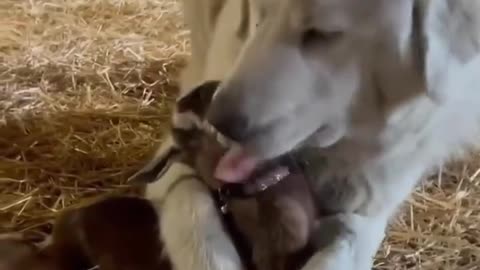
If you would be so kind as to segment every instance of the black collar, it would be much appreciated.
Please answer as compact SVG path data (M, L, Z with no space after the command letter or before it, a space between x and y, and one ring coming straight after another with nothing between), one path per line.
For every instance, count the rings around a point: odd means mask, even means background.
M238 227L235 222L235 220L231 212L228 211L228 205L227 201L231 198L232 194L235 195L241 195L235 198L246 198L243 195L234 189L219 189L217 190L210 190L218 208L222 212L221 216L225 229L233 243L240 257L242 262L246 269L252 270L256 269L256 268L253 262L252 251L252 244ZM231 190L234 193L230 193Z

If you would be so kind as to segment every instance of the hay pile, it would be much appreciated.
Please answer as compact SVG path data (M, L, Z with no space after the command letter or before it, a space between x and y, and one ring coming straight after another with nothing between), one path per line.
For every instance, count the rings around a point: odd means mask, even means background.
M60 210L111 192L130 192L124 181L151 152L152 147L158 143L166 123L171 102L175 95L175 77L187 51L186 34L182 24L180 4L175 0L0 0L0 231L29 231L34 232L47 230L52 217ZM402 214L392 225L392 230L378 255L377 269L476 269L480 263L480 199L479 156L474 154L469 162L453 164L419 188Z
M60 209L104 193L125 189L125 180L159 140L168 115L169 105L175 93L174 77L186 48L179 3L174 1L132 0L52 0L38 1L0 0L0 191L1 229L6 230L38 230Z

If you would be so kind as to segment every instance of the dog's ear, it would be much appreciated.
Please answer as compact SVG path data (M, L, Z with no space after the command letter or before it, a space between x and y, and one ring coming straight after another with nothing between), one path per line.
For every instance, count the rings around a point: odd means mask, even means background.
M435 101L442 102L467 96L461 91L476 87L471 87L480 82L478 71L480 67L480 1L458 0L437 0L433 1L425 0L416 0L415 4L413 20L418 22L413 27L421 29L421 41L423 53L423 69L428 95Z
M170 135L166 140L164 140L152 159L142 168L128 179L127 181L132 184L144 184L153 182L157 180L162 177L169 168L173 162L177 161L181 154L181 150Z

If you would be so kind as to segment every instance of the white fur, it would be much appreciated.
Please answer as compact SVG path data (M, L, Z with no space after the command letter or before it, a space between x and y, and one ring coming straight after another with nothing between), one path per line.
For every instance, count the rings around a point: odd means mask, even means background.
M219 215L217 208L204 185L197 178L179 183L177 187L166 197L161 216L161 235L164 240L167 251L176 269L194 270L201 269L221 270L228 269L241 270L242 266L240 259L229 237L224 230Z
M353 0L184 0L185 18L191 30L192 56L188 66L182 75L182 91L205 80L218 79L226 82L215 100L228 100L233 92L245 98L231 101L235 108L226 105L224 110L243 110L260 124L267 123L278 114L291 110L278 127L257 146L268 157L286 150L311 132L312 127L325 124L334 129L314 139L321 147L334 143L331 138L339 142L334 147L325 149L332 161L333 175L346 169L348 182L357 189L369 190L368 201L338 216L339 220L348 227L352 233L339 237L326 248L319 251L303 269L334 270L366 270L372 268L372 259L382 240L388 220L426 172L463 149L477 138L480 115L480 51L480 0L371 0L357 2ZM164 213L176 221L165 225L163 236L172 252L174 264L181 270L198 269L238 269L233 253L227 252L228 241L219 226L215 213L203 209L209 199L206 189L192 183L167 196ZM308 59L313 65L305 65L293 47L296 43L288 39L299 35L303 21L306 17L313 18L313 25L321 27L349 27L347 33L355 32L357 36L347 36L343 43L320 50ZM416 53L412 38L413 30L421 31L420 35L428 45L425 52ZM376 61L337 68L359 56L371 56ZM421 2L420 27L413 24L412 5ZM374 73L376 85L366 81L358 81L364 71ZM205 215L211 224L198 228L198 224L204 224L191 217L201 218L193 213ZM249 25L246 37L236 34L246 20ZM365 41L381 46L381 50L368 51ZM264 21L271 23L257 31L256 24ZM227 259L231 264L221 260L211 262L217 256ZM241 6L246 1L250 5L246 12ZM329 82L329 86L317 87L320 82ZM323 106L309 107L315 100ZM381 93L381 102L371 97ZM186 236L191 236L193 241L186 245ZM376 87L382 88L379 93L372 90ZM318 89L326 92L312 95ZM180 210L185 216L173 214ZM206 235L222 241L212 241ZM424 66L420 67L419 60L423 60ZM204 203L193 202L194 198Z
M169 192L173 190L182 178L187 177L192 178L192 175L195 176L195 171L191 167L184 164L180 162L174 162L168 167L162 177L147 185L144 197L149 200L162 203L161 202L165 199Z
M172 118L172 122L175 127L188 130L189 129L199 128L202 126L202 122L200 118L192 112L188 111L187 112L177 113L173 114Z
M160 237L164 242L167 253L173 264L175 269L194 270L200 269L221 270L227 269L240 270L242 265L239 257L230 239L224 230L217 208L206 187L195 175L195 171L190 167L184 164L176 162L169 166L161 178L152 183L147 185L145 196L150 201L157 211L160 218ZM164 146L164 150L169 149ZM159 157L163 156L159 153Z

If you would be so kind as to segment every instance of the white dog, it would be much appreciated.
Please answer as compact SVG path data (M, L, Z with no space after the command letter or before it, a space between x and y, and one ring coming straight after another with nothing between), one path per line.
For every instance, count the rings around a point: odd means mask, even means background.
M191 31L192 56L182 78L182 89L189 89L207 80L223 81L207 117L216 128L242 145L241 155L228 153L217 169L217 176L228 181L242 181L242 176L249 173L245 168L224 165L234 156L244 163L255 164L278 156L304 144L317 145L329 160L328 173L314 180L318 204L334 213L325 224L325 233L330 235L328 224L341 224L344 228L327 247L319 251L303 269L334 270L366 270L372 268L372 260L383 238L388 221L424 174L475 140L480 117L480 1L476 0L184 0L185 20ZM200 228L179 213L166 221L171 225L162 229L169 251L183 253L177 260L190 255L197 263L174 263L178 270L238 269L238 255L226 252L232 248L222 231L218 235L194 239L195 243L186 245L177 227L194 231ZM196 187L189 192L187 186L184 192L166 196L174 202L163 209L174 213L179 203L190 204L194 213L195 199L204 189Z

